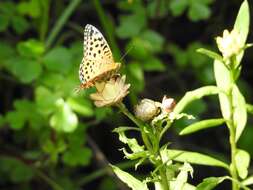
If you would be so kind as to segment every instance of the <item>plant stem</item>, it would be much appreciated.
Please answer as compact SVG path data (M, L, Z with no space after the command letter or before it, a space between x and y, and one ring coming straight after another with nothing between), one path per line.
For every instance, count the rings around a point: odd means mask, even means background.
M54 190L64 190L64 188L63 188L59 185L53 180L50 178L45 174L39 170L33 167L33 170L36 172L37 176L38 176L48 183Z
M230 137L229 138L230 141L231 155L230 173L233 179L235 179L236 180L234 181L232 181L232 190L239 190L239 186L238 185L235 181L236 181L238 181L238 177L237 173L236 164L235 158L237 150L235 137L236 133L235 134L236 127L234 123L233 117L234 113L233 102L232 91L232 87L229 91L228 95L230 110L230 118L227 124L229 128Z
M121 103L117 104L118 107L123 114L124 114L131 120L141 129L141 133L143 141L148 150L153 152L153 149L151 144L144 130L144 124L136 118L135 117L135 116L130 113L123 103Z
M146 133L144 129L145 125L131 114L128 110L123 103L120 103L117 105L121 112L124 114L131 120L141 129L141 133L143 141L145 145L151 154L155 154L156 156L160 157L159 161L158 161L155 163L156 167L163 165L163 163L162 156L161 156L159 148L155 147L152 146ZM159 172L161 179L161 184L163 188L163 190L169 190L169 186L168 179L166 173L166 168L162 166L159 170ZM156 140L159 141L159 137L158 136Z
M52 45L52 44L58 34L66 22L77 6L81 1L82 0L71 0L70 3L59 18L58 20L51 31L47 39L45 44L47 49L48 48Z

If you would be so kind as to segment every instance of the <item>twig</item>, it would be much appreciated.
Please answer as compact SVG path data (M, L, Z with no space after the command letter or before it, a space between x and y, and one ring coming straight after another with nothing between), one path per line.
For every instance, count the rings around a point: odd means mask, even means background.
M49 48L52 44L58 34L63 27L64 25L67 21L70 16L81 1L82 0L72 0L68 6L59 18L55 25L51 31L47 39L45 45L46 43L46 48Z

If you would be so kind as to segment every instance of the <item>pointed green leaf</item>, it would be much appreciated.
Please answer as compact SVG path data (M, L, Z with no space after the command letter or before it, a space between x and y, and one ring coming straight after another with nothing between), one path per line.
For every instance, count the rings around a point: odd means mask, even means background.
M205 178L196 188L196 190L211 190L215 187L220 183L224 181L226 179L230 179L226 176L222 177L213 177Z
M234 29L239 32L241 44L240 45L244 46L245 43L248 35L250 19L249 10L249 8L247 0L244 0L244 1L241 6L239 11L234 25ZM244 51L243 51L238 55L236 56L237 62L237 64L239 64L243 56Z
M216 82L218 87L226 92L227 92L231 89L230 88L232 81L229 70L226 67L223 63L217 60L215 60L214 63L214 71ZM219 94L219 99L221 111L224 119L230 120L230 104L228 99L226 95L222 93Z
M112 168L114 172L118 177L119 179L125 183L133 190L148 190L148 189L147 185L134 177L128 173L115 166L111 165Z
M236 166L239 176L243 179L245 179L247 177L248 173L248 169L250 162L250 157L249 153L243 150L239 149L238 149L235 156L235 160Z
M198 153L196 152L185 151L183 150L167 149L162 152L161 152L163 159L164 160L168 160L170 159L181 162L186 162L194 164L221 167L228 169L229 169L229 167L226 163L219 160L210 156L208 156L205 154Z
M217 53L210 50L204 49L205 48L201 48L197 49L197 52L201 53L208 56L209 57L215 60L218 60L222 62L223 60L222 56L218 54Z
M243 185L248 186L253 184L253 175L249 177L243 181L242 182Z
M174 113L177 114L183 111L184 108L193 101L202 98L204 96L212 95L217 94L220 92L221 92L220 89L215 86L205 86L192 91L187 92L184 96L177 104L174 110Z
M243 96L236 85L234 85L233 88L232 92L233 104L234 111L233 120L236 127L236 141L238 140L242 133L246 125L247 119L247 113L246 104L245 100Z
M193 133L203 129L214 127L215 127L219 126L225 122L225 121L226 120L218 118L220 119L211 119L203 120L199 122L194 123L190 125L183 129L180 133L180 135L184 135Z

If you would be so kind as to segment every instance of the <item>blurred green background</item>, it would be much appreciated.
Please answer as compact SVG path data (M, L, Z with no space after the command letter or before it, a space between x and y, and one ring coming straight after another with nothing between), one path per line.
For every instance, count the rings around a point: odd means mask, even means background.
M227 28L231 30L238 10L242 1L237 0L225 1L201 0L96 0L0 0L0 7L0 189L18 189L22 190L39 189L71 190L84 189L107 190L126 189L105 169L108 163L119 164L126 170L134 165L123 159L123 155L118 149L123 146L118 140L116 135L111 133L113 128L120 125L134 125L112 108L96 108L88 98L91 89L84 91L78 95L74 93L74 89L79 85L78 69L83 55L83 30L86 24L91 24L97 27L104 35L111 47L115 60L124 63L121 72L127 74L127 81L131 84L130 93L124 101L131 110L140 98L149 98L160 102L164 94L179 100L187 91L206 85L214 84L212 61L208 58L195 52L197 48L204 47L218 51L215 45L214 37L222 34L223 30ZM181 119L168 133L164 140L172 142L172 147L212 154L225 160L229 160L228 132L225 127L210 129L185 137L178 136L178 132L190 122ZM220 117L218 97L209 97L204 100L195 102L187 109L187 113L193 114L198 119ZM252 49L248 49L242 63L242 75L239 84L248 102L252 102L253 58ZM216 168L197 166L191 183L198 184L204 177L226 175L224 170ZM248 124L239 143L239 147L248 150L253 157L253 140L252 116L250 116ZM149 169L148 165L137 172L140 176L148 173ZM250 27L248 42L252 42L253 34ZM226 182L220 189L228 188ZM252 11L252 1L248 2ZM127 52L126 56L121 61L121 57Z

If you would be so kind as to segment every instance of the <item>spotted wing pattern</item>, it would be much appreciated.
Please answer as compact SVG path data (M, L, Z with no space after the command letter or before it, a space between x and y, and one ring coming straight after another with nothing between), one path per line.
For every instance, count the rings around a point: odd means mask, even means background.
M94 83L108 79L112 74L113 73L117 71L119 67L119 63L115 63L109 46L105 39L99 30L97 29L93 26L88 24L85 28L84 33L84 56L80 65L79 73L79 77L82 84L81 85L82 88L88 88L94 85Z

